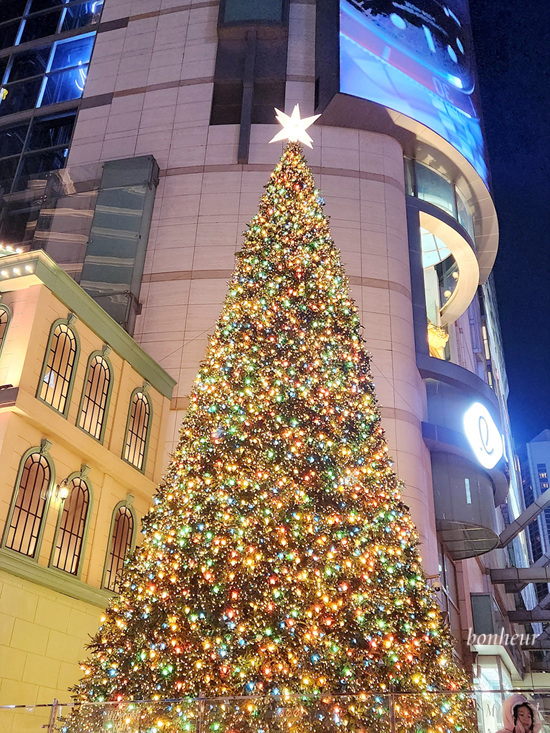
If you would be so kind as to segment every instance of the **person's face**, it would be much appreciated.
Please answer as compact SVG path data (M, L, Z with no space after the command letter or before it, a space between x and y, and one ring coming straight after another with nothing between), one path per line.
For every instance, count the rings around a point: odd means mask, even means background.
M517 708L517 720L521 723L524 728L530 728L532 723L532 714L527 705L522 705Z

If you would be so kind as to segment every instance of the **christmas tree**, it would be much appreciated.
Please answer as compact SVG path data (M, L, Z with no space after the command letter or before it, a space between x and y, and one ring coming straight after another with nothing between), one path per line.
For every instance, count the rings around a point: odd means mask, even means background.
M143 523L143 543L125 569L119 597L111 601L74 691L81 702L215 698L220 701L206 728L216 731L320 730L388 730L384 693L409 692L408 703L397 705L397 729L455 731L468 726L468 711L452 694L430 695L431 691L449 693L465 689L465 679L452 660L452 641L421 568L415 529L389 460L357 314L338 252L331 238L321 199L298 142L289 142L272 174L256 215L250 223L222 311L192 391L191 401L168 472ZM193 730L196 708L175 703L157 707L152 703L140 714L139 731ZM96 730L98 710L86 706L67 723L71 731ZM128 717L122 730L139 730Z

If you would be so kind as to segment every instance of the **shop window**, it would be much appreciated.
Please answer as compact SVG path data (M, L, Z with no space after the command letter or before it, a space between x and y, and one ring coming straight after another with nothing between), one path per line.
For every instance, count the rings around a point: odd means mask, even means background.
M124 459L139 469L143 471L145 461L150 419L150 404L146 395L137 389L132 396L124 450L123 455Z
M78 348L75 332L65 323L58 323L52 330L45 364L43 368L38 394L39 398L64 415L67 408L74 375Z
M121 574L125 560L133 544L135 520L131 510L126 506L123 505L116 508L113 516L112 529L108 554L104 577L103 587L116 593L119 591Z
M10 313L6 306L0 305L0 354L1 356L3 346L5 341L10 318Z
M111 372L108 362L101 355L97 354L92 356L89 363L86 384L79 417L78 426L97 439L101 440L105 424L106 412L111 384Z
M31 453L23 459L14 495L15 501L10 521L7 530L4 543L6 547L29 557L34 557L37 549L43 523L48 493L52 476L50 464L44 455L37 451Z
M439 567L441 586L440 594L438 599L442 611L446 613L448 622L453 634L459 636L461 627L459 608L458 587L456 573L456 567L452 560L443 550L440 545L439 550Z
M90 500L89 489L85 481L77 477L70 482L68 496L64 502L54 548L51 565L54 567L74 575L78 574L82 553L84 535Z

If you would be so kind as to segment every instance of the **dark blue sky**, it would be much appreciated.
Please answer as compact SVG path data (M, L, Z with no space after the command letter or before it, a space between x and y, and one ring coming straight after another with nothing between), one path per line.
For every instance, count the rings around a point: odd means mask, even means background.
M544 0L470 0L479 81L494 193L500 228L500 242L495 274L510 391L509 408L517 447L550 426L550 4Z

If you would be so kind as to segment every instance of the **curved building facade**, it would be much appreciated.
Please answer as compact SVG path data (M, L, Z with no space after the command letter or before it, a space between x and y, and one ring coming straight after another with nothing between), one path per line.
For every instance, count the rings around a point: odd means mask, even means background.
M466 0L421 0L403 5L355 0L107 0L95 5L93 51L61 168L41 178L38 173L11 187L3 207L32 199L33 186L42 196L24 226L1 229L4 244L44 249L96 299L176 381L165 442L166 456L174 447L192 383L220 310L243 233L282 148L267 143L276 134L273 107L289 111L299 102L302 114L323 113L311 131L315 145L306 155L324 197L334 240L340 249L364 330L385 431L406 501L418 527L425 571L438 582L440 600L458 642L457 653L469 664L468 630L488 617L494 624L512 605L511 597L491 585L486 569L509 564L509 548L499 548L501 530L522 508L506 410L507 387L491 273L498 246L498 225L489 185ZM495 649L472 673L503 684L522 670L522 656ZM0 127L14 131L23 113L10 111L0 119ZM514 540L515 563L528 565L527 549L522 538Z

